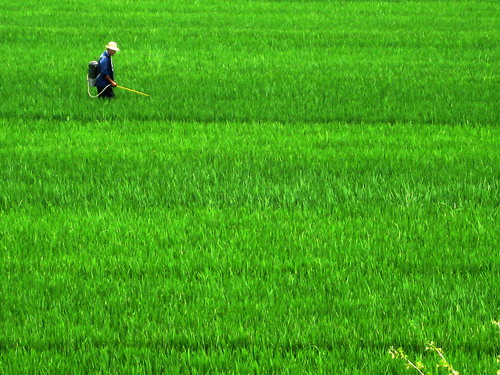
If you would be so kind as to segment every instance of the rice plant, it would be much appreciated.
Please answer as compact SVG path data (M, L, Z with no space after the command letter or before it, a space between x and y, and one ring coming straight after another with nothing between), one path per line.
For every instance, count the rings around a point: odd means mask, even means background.
M0 373L306 373L375 374L399 370L387 355L388 346L404 347L414 366L420 345L431 338L446 349L446 357L462 373L495 373L498 336L477 323L497 318L499 170L498 3L486 1L397 2L293 1L153 1L105 0L91 6L82 0L4 1L0 6L2 56L0 94L0 366ZM114 60L117 83L147 93L150 98L119 90L114 101L89 99L85 79L88 61L96 59L110 40L117 41L121 50ZM105 14L114 15L104 24Z

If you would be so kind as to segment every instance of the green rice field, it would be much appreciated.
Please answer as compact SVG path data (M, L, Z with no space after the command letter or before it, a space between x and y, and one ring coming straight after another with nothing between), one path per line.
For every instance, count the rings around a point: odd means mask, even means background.
M433 340L460 374L497 374L500 331L492 322L500 319L499 205L500 201L500 4L495 1L161 1L3 0L0 4L0 223L0 374L410 374L403 361L391 359L389 347L403 348L409 359L425 363L424 374L448 374L445 368L436 368L437 356L424 349ZM121 50L113 58L117 84L150 94L149 98L115 88L115 100L89 99L86 80L88 61L98 59L108 41L116 41Z

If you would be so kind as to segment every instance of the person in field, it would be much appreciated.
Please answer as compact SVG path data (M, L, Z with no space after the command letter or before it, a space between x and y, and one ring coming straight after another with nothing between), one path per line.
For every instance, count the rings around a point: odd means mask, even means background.
M99 98L113 98L115 95L112 88L117 86L117 84L114 80L114 72L112 60L112 56L119 51L119 49L116 42L111 41L106 45L106 49L101 55L99 61L99 74L96 80L96 86L99 94Z

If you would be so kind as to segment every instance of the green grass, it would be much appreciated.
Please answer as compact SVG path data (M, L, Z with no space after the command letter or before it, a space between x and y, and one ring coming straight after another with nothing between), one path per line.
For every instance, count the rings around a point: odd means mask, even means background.
M1 170L5 182L1 197L2 273L3 315L2 359L7 370L63 367L125 372L144 366L244 371L257 365L261 371L332 371L348 373L373 373L390 366L386 351L391 344L417 348L429 338L440 342L457 368L493 371L496 333L490 322L497 310L495 287L499 260L494 250L498 203L498 139L495 128L415 126L283 125L151 123L114 125L31 123L10 126L2 138Z
M406 373L388 354L389 347L403 347L410 358L425 361L424 343L432 341L443 348L450 363L463 374L495 374L499 335L490 321L498 319L498 285L500 260L497 249L500 165L498 119L498 5L494 2L443 1L367 2L273 2L255 1L201 2L105 1L90 5L79 0L66 3L46 0L42 4L5 2L0 7L0 32L4 54L0 82L0 184L0 373L320 373L353 374ZM151 94L149 99L119 90L115 101L106 102L88 99L85 84L86 66L109 40L116 40L123 51L114 59L118 83ZM102 26L105 13L114 14L107 26Z
M95 121L103 118L193 121L368 122L412 123L495 124L499 123L498 98L499 75L498 3L485 1L325 2L271 2L261 1L195 2L174 1L159 4L155 1L128 2L122 1L101 1L98 6L90 6L81 0L62 6L60 1L46 0L43 7L9 1L0 8L1 31L4 50L0 94L10 100L3 101L0 112L4 117L44 118ZM125 86L152 94L149 100L124 92L118 93L124 98L111 109L85 99L85 78L87 61L98 57L109 39L116 39L123 51L115 58L117 82ZM109 21L104 20L104 14L113 14Z

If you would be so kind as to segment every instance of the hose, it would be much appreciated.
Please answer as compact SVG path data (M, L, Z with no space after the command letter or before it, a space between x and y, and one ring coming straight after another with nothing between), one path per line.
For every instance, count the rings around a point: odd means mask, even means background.
M109 86L113 86L110 84L109 84L100 92L96 95L92 95L90 92L90 86L88 77L88 73L87 75L87 79L88 91L88 95L92 98L96 98L100 96ZM97 80L97 77L96 78Z

